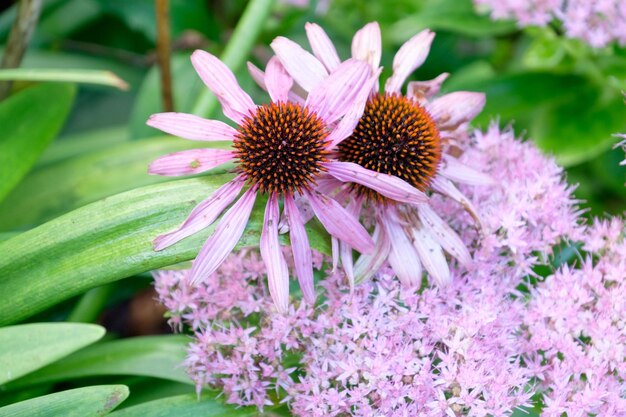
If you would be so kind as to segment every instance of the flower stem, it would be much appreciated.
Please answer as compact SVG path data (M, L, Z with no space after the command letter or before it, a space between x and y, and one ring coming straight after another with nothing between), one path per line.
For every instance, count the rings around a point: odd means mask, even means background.
M169 6L169 0L156 0L157 28L157 55L161 76L161 89L163 110L167 112L174 112L174 105L172 91L172 81L170 65L170 29Z
M229 41L220 58L233 72L237 72L244 63L252 48L271 10L275 0L251 0L244 11ZM194 106L192 113L203 116L208 116L215 110L217 103L215 96L207 90L203 89Z

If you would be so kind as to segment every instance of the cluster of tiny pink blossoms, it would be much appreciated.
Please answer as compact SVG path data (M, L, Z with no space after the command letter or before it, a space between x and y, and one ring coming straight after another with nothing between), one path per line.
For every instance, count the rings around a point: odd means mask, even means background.
M521 27L532 25L544 26L556 19L561 22L566 36L583 40L593 47L599 48L605 46L614 41L626 46L626 2L618 0L474 0L475 4L490 11L492 18L497 19L511 18L516 20Z
M458 231L475 258L470 269L451 264L452 281L448 287L402 287L390 268L384 267L372 280L349 291L341 274L332 274L323 280L325 301L315 309L305 303L292 303L287 314L276 313L261 284L266 269L254 250L233 255L199 287L190 287L183 272L159 272L155 279L160 298L170 311L172 324L178 328L185 322L196 333L185 365L198 388L216 387L222 390L228 403L262 408L285 402L297 416L370 415L479 416L510 414L516 407L528 405L536 384L537 367L527 367L521 353L535 352L530 344L520 348L519 335L525 335L526 298L516 290L537 264L543 263L555 244L582 235L571 187L564 182L562 170L549 158L542 155L530 142L520 142L509 130L503 131L493 124L485 133L478 132L467 142L458 144L465 149L460 159L470 167L478 167L498 181L493 192L470 186L464 192L471 203L485 216L480 230L466 211L446 203L444 198L433 198L433 208Z

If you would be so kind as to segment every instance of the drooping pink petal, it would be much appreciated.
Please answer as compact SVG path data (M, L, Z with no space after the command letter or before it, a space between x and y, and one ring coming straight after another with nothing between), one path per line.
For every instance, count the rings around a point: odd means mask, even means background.
M393 61L393 74L387 81L385 87L385 92L390 93L398 93L409 75L424 63L429 53L432 42L434 38L435 34L426 28L403 44L396 54Z
M365 169L359 165L351 162L335 161L331 161L324 164L329 174L342 181L357 183L372 189L386 197L398 201L413 204L420 204L428 201L428 197L422 192L398 177Z
M146 124L164 132L187 139L205 141L232 141L237 132L234 128L220 121L206 119L190 114L171 112L152 114Z
M333 123L350 110L350 107L359 95L362 90L370 85L370 78L372 73L368 65L362 61L350 59L340 64L322 83L317 85L309 94L306 101L306 105L318 115L325 123L329 125Z
M401 282L407 286L420 286L422 279L422 269L417 252L403 227L398 222L396 217L391 215L382 215L381 219L383 223L384 229L389 238L390 244L390 248L388 260L395 273Z
M275 305L280 313L286 313L288 309L289 293L289 275L287 265L282 252L278 237L278 231L279 211L277 198L275 194L271 194L269 198L266 206L264 222L260 240L260 252L267 269L268 279L268 288Z
M324 64L328 71L334 70L341 62L336 50L332 42L324 30L318 25L314 23L305 23L305 29L308 40L314 55Z
M180 228L172 232L158 236L154 241L154 249L157 251L164 249L181 240L207 227L213 223L226 207L228 207L237 196L243 187L244 182L241 178L237 178L232 181L227 182L210 196L195 207Z
M310 92L328 77L328 72L322 63L314 56L296 43L286 38L280 36L272 41L271 46L287 71L294 79L305 91Z
M268 62L265 74L265 81L269 95L273 102L284 102L288 101L288 95L293 83L292 77L288 74L278 58L279 57L274 56Z
M382 69L379 68L370 79L370 87L365 86L359 93L340 122L336 124L329 134L327 138L329 142L329 149L333 148L346 138L351 135L360 120L372 90L377 81Z
M354 290L354 266L352 249L346 242L341 242L340 245L339 252L343 269L349 282L350 290ZM362 198L357 197L351 200L345 210L355 219L358 220L362 205Z
M443 82L449 77L450 73L443 73L433 79L426 81L412 81L408 83L407 92L407 97L417 100L421 104L422 104L439 93Z
M388 257L390 250L390 243L387 234L382 230L381 221L376 224L373 234L373 238L376 244L375 248L372 254L366 255L362 254L355 263L354 267L355 283L360 283L369 280L372 276L378 272Z
M440 166L439 173L443 176L453 181L477 186L494 184L494 179L491 177L474 169L469 167L450 155L444 154L443 157L443 162Z
M485 104L485 93L469 92L460 91L447 94L440 97L427 104L427 109L440 128L448 128L457 126L465 122L468 122L475 118L482 110Z
M444 221L427 205L420 205L417 209L421 222L432 238L446 251L457 259L462 265L467 266L471 264L472 260L470 253L461 239L453 229Z
M451 198L463 206L463 207L481 227L483 228L482 222L474 206L454 185L451 181L441 176L436 176L433 180L431 184L432 189Z
M315 297L311 250L308 238L300 212L291 194L285 194L284 199L284 208L289 225L291 245L293 253L296 274L305 300L312 306L315 302Z
M413 235L413 243L415 248L424 267L429 273L438 285L443 287L448 285L451 281L450 270L441 247L430 235L430 233L423 228L413 227L411 231Z
M236 245L244 231L252 210L257 194L257 190L253 188L249 188L241 197L224 215L215 229L213 233L207 240L193 263L189 278L192 286L204 280L220 266Z
M308 199L316 215L329 234L346 243L361 253L371 253L375 246L374 242L367 232L365 228L355 219L336 201L326 196L315 191L313 191L308 194Z
M336 272L339 262L339 243L338 239L333 236L331 236L331 244L332 266L332 273Z
M364 61L368 63L373 71L377 71L380 62L382 51L381 31L377 22L372 22L365 25L363 28L356 32L353 38L351 48L352 57Z
M233 151L225 149L200 148L172 153L158 158L151 163L148 170L149 174L154 174L166 176L192 175L207 171L227 162L233 159L234 155Z
M201 50L196 50L191 57L192 64L205 84L215 95L221 103L224 114L229 118L238 124L241 124L243 118L256 108L254 103L248 94L241 89L234 75L230 69L216 57L209 53Z

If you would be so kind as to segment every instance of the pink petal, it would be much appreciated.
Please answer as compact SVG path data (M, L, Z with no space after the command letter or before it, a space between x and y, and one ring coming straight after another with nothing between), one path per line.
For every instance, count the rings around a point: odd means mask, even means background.
M446 251L458 260L462 265L467 266L471 264L472 260L471 256L464 243L454 230L433 211L429 206L424 204L417 207L421 222L432 238Z
M307 98L306 105L311 109L323 120L329 125L333 123L350 110L350 107L359 96L363 89L369 89L372 74L368 65L361 61L351 59L342 63L325 79L323 83L317 85L309 94Z
M353 260L352 248L347 244L341 241L339 251L342 264L345 274L348 279L351 292L354 288L354 281L355 281L353 265L354 265ZM349 202L346 210L354 219L358 220L362 205L362 199L357 197Z
M305 29L309 43L314 54L324 65L329 71L334 70L341 62L336 50L332 42L324 30L318 25L314 23L305 23Z
M471 121L474 118L482 111L485 103L485 94L473 92L455 92L439 97L427 105L427 109L431 115L436 120L439 128L446 128L455 127L465 122Z
M413 204L419 204L427 202L428 198L425 194L398 177L377 172L366 169L355 163L338 161L331 161L324 164L329 174L342 181L357 183L372 189L384 196L397 201Z
M371 66L372 71L376 71L380 63L382 50L381 41L381 33L380 28L377 22L373 22L365 25L363 28L356 32L353 38L351 47L352 57L366 62Z
M407 94L408 97L416 100L421 103L423 103L439 93L443 82L449 77L449 73L443 73L433 79L426 81L412 81L408 83Z
M450 271L441 247L430 235L424 228L412 228L413 239L413 243L423 265L438 285L443 287L448 285L451 281Z
M251 188L246 191L242 196L224 215L212 234L207 240L193 263L189 278L192 286L206 279L210 275L220 266L236 245L244 231L252 210L257 194L257 189Z
M395 217L396 216L386 215L381 216L385 231L389 237L390 245L388 260L392 268L399 279L404 285L412 287L415 286L420 286L422 279L422 269L417 252L407 234Z
M308 194L310 204L318 218L329 234L346 243L361 253L370 253L374 248L374 242L362 225L355 219L338 203L334 200L320 193L313 191Z
M402 45L396 54L393 61L393 75L386 81L385 90L388 93L400 93L401 87L411 73L421 66L426 59L429 53L431 44L435 35L434 33L427 29L414 36Z
M317 86L324 81L328 74L327 70L321 62L311 54L305 50L296 43L286 38L280 36L272 41L271 46L287 71L302 88L307 92L311 91Z
M154 241L154 247L155 251L159 251L211 225L228 205L235 199L243 187L244 182L241 178L237 178L232 181L227 182L210 196L195 207L180 228L173 232L158 236Z
M378 69L370 79L368 88L367 84L360 92L340 122L336 124L332 131L328 135L327 140L330 142L329 149L333 148L346 138L351 135L360 120L370 95L372 89L377 81L382 69Z
M368 280L378 272L387 259L390 251L390 244L388 236L382 229L381 222L377 222L374 230L373 237L376 244L375 248L372 254L368 255L362 254L357 261L354 267L355 283L360 283Z
M278 58L274 55L268 62L265 74L265 81L269 95L273 102L284 102L288 101L288 95L293 85L293 80L289 74L288 74Z
M314 280L313 275L311 250L308 238L300 212L291 194L285 194L284 199L284 207L289 225L291 245L293 253L295 270L304 298L309 305L314 305L315 301Z
M439 173L450 180L471 185L475 185L479 186L484 185L493 185L495 182L493 178L488 175L473 169L462 163L457 159L449 155L444 155L443 162L439 169Z
M338 239L332 236L331 237L331 243L332 265L332 273L336 272L338 266L339 260L339 243Z
M164 132L187 139L205 141L231 141L237 133L237 130L226 124L220 121L206 119L190 114L170 112L168 113L160 113L151 115L146 124Z
M267 88L265 80L265 74L262 70L257 67L252 63L248 61L247 64L248 71L251 77L256 83L259 87L265 91L267 91Z
M241 89L234 75L230 69L216 57L204 51L196 50L191 57L192 64L207 87L216 95L222 106L224 114L229 118L238 124L241 124L243 118L256 108L249 95Z
M289 293L289 275L287 265L282 252L278 237L278 232L277 227L279 219L279 211L277 197L273 193L269 198L266 206L264 222L260 240L260 252L266 266L268 275L268 285L270 294L279 313L286 313L288 309Z
M154 174L166 176L175 176L196 174L210 170L233 159L234 155L233 151L224 149L202 148L182 151L169 154L156 159L150 165L148 171L150 174Z
M481 228L483 228L482 222L477 213L477 211L473 204L457 189L451 181L441 176L436 176L433 180L431 184L432 189L451 198L463 206L466 211L470 214L476 223L478 223Z

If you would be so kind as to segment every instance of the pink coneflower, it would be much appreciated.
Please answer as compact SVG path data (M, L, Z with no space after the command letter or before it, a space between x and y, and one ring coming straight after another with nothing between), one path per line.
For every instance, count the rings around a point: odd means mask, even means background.
M261 255L267 267L270 293L279 311L287 311L290 275L278 240L279 200L284 200L284 210L289 227L296 273L306 301L313 303L315 299L310 249L302 216L293 199L303 197L331 236L366 254L374 250L374 242L363 227L341 205L318 190L316 179L326 171L334 171L334 163L329 157L330 149L351 133L361 114L364 100L374 80L370 66L357 60L349 60L336 67L323 82L314 87L303 102L289 102L288 97L293 81L276 58L268 63L265 82L272 103L256 106L248 94L241 89L232 73L219 59L204 51L195 51L191 58L194 67L204 82L220 101L225 115L238 125L236 129L219 121L204 119L193 115L177 113L154 114L148 121L148 125L187 139L209 141L233 141L233 150L205 148L178 152L157 159L150 165L149 173L176 176L203 172L235 159L237 176L199 204L179 229L155 239L155 250L161 250L210 225L240 194L245 185L250 186L226 213L200 251L189 276L192 285L202 281L217 269L238 242L248 221L258 193L268 195L260 244ZM357 175L364 174L364 184L393 197L387 189L401 186L404 191L400 198L406 201L424 201L425 195L402 182L373 177L363 168Z
M377 239L377 249L374 254L362 256L353 268L349 243L341 242L339 253L349 279L360 279L378 269L382 260L387 259L400 279L409 286L422 282L422 265L438 284L447 284L450 279L449 267L444 256L444 250L466 265L472 260L460 237L434 212L429 204L399 204L373 189L365 187L356 177L359 167L400 178L423 192L434 191L448 196L462 205L478 220L478 216L470 202L455 186L453 181L476 185L492 184L491 178L461 164L452 154L455 143L467 137L467 125L482 109L485 99L483 93L457 92L434 98L448 74L443 74L433 80L409 83L407 95L402 95L401 88L409 75L424 62L435 34L425 29L405 43L398 51L393 62L393 73L385 84L384 93L379 93L377 87L373 88L361 117L352 135L338 144L338 160L327 172L335 178L325 182L325 188L342 187L341 195L351 190L348 210L358 216L363 206L373 206L376 221L374 235ZM329 73L342 64L332 43L321 27L309 23L305 27L313 55L286 38L277 38L272 44L273 49L287 70L304 90L309 91L321 83ZM381 54L381 35L378 23L370 23L356 33L352 42L352 57L369 63L374 71L378 70ZM353 183L344 186L339 181Z

